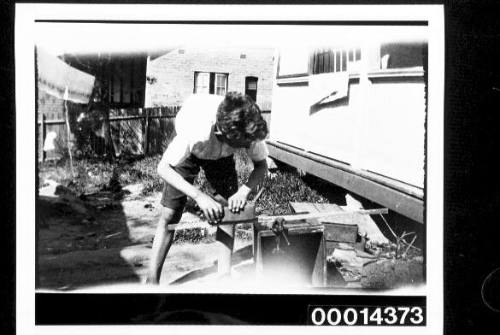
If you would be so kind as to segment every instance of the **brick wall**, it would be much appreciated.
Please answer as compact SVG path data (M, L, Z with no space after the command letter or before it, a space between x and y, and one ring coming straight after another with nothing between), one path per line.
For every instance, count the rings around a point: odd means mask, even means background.
M228 73L228 91L234 91L245 92L245 77L253 76L258 78L257 102L262 110L270 110L272 97L274 56L274 49L227 48L223 49L194 49L186 48L184 49L176 49L162 56L150 61L147 72L148 81L146 85L146 98L150 106L160 106L181 105L185 98L193 93L194 83L194 75L195 71Z

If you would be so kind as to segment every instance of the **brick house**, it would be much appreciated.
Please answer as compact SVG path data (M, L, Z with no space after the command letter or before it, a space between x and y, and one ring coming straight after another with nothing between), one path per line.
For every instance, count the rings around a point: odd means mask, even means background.
M111 108L133 108L181 105L186 97L195 92L222 94L233 90L243 92L253 97L257 102L262 110L270 110L272 97L274 56L274 49L254 48L227 48L223 49L209 48L182 48L178 49L168 49L146 52L103 54L94 53L82 54L68 54L61 56L67 64L105 80L108 89L107 102ZM63 101L57 101L55 106L52 102L45 106L45 101L41 101L42 109L48 108L52 112L60 111ZM97 59L106 57L106 61L99 65Z
M229 91L240 91L252 96L257 102L263 111L271 111L274 63L274 49L230 48L220 49L198 48L188 48L174 49L170 48L159 50L139 52L119 53L102 53L92 52L81 54L65 54L58 57L71 67L95 76L104 85L106 94L102 97L108 107L118 112L146 107L175 106L181 105L185 98L195 92L202 92L222 95ZM63 100L39 90L38 95L38 122L45 122L40 128L39 151L40 160L44 158L42 148L46 133L57 132L57 137L63 147L66 146L66 133ZM75 127L76 118L87 109L87 105L68 102L68 108L71 127ZM104 129L96 130L97 141L102 142ZM264 117L269 121L269 113Z
M264 112L271 110L274 62L274 49L256 48L180 48L172 50L154 59L150 57L147 65L145 103L146 107L159 106L181 105L184 99L192 93L206 93L222 95L229 91L239 91L247 94L254 98Z

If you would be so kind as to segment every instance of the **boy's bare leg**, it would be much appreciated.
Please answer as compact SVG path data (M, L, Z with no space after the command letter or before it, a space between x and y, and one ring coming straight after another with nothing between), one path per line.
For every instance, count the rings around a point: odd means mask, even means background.
M232 249L225 244L221 242L220 245L221 245L220 250L218 264L218 274L223 275L230 274L231 270L231 263ZM234 240L235 225L222 225L217 228L222 230L230 237Z
M158 284L159 282L162 269L164 262L173 240L174 231L168 231L166 227L170 224L174 224L178 222L182 213L179 213L172 209L161 206L161 212L156 231L153 242L149 267L148 275L146 279L146 283L153 284Z

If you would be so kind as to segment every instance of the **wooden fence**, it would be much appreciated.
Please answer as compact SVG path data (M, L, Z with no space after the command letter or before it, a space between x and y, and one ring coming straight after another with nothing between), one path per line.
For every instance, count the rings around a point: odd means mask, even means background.
M116 109L110 109L110 125L111 135L116 154L121 155L152 155L162 153L166 148L175 135L175 118L180 106L170 107L138 108ZM67 128L65 119L49 119L43 114L38 122L38 160L43 161L47 159L56 158L58 154L67 150ZM101 128L96 131L87 134L86 142L90 147L91 154L98 157L105 152L104 132ZM45 138L51 132L56 134L55 146L56 150L47 152L43 151ZM73 142L76 143L74 128L79 126L76 120L77 116L75 112L70 110L70 124ZM270 111L264 111L263 116L269 124L270 120Z
M115 148L116 153L120 154L124 153L136 155L146 155L162 153L175 135L175 117L180 107L170 107L146 108L111 110L110 115L110 119L111 133Z
M110 109L110 124L111 136L116 154L146 155L162 153L175 135L175 117L179 109L178 105L171 107L138 108L116 109ZM56 157L68 147L66 119L48 119L43 114L38 122L38 160L42 161ZM85 133L86 144L90 147L90 151L96 156L102 155L105 151L104 130L101 126L98 130ZM55 150L44 153L44 143L49 133L55 133ZM75 116L70 122L73 143L79 142L76 135L79 125ZM79 150L78 146L74 149Z

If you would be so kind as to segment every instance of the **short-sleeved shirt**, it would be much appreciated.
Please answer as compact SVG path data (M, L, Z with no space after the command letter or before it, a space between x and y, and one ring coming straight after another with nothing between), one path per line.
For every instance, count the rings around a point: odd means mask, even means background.
M230 156L238 150L219 140L215 134L215 128L217 111L220 104L223 100L224 96L204 94L194 94L186 99L182 107L177 114L175 122L176 135L165 151L162 159L172 166L176 166L186 159L191 153L198 158L208 160L215 160ZM267 158L268 154L268 150L264 141L253 141L249 147L245 149L250 159L254 161L260 161Z

